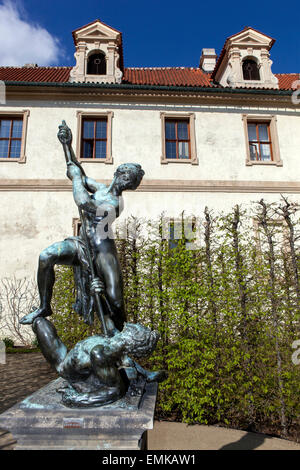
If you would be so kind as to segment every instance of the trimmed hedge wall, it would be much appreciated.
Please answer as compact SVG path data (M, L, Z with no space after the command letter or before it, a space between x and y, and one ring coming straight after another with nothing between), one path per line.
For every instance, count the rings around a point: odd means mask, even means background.
M162 218L152 223L131 218L127 223L125 239L117 236L118 251L123 273L128 321L141 323L159 331L161 336L158 348L145 365L155 369L168 369L169 379L160 385L156 415L162 418L181 420L188 423L215 424L273 433L279 436L297 438L299 431L300 402L299 393L300 367L292 362L292 343L300 338L299 325L300 300L297 207L283 199L282 204L268 205L262 200L253 206L250 217L238 205L228 214L215 216L206 208L204 213L199 215L197 230L200 235L200 245L191 250L184 235L184 214L182 214L182 238L171 244L165 239L153 236L153 230L162 234ZM55 324L61 337L69 347L84 337L100 331L99 323L88 329L72 310L74 299L74 288L71 269L58 267L53 303Z

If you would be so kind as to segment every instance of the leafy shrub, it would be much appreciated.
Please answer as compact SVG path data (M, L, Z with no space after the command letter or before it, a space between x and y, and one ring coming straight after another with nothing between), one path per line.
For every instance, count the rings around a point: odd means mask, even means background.
M2 341L4 342L6 348L13 348L14 346L14 341L10 338L6 338L8 337L4 338Z
M96 319L95 326L91 327L85 324L82 319L73 311L73 305L75 302L75 288L72 268L63 266L56 266L55 274L56 276L56 280L53 292L52 304L53 316L51 318L56 328L58 334L66 346L70 349L79 341L94 334L100 333L101 329Z
M237 206L228 214L216 216L207 210L202 214L200 227L201 243L197 249L189 250L184 237L170 248L168 240L153 237L153 230L162 225L160 220L150 223L132 219L128 221L126 238L116 238L124 280L124 293L129 321L142 323L159 331L161 337L157 350L142 364L153 369L168 369L169 378L160 385L157 406L157 416L191 423L216 424L273 433L285 437L299 435L300 413L299 391L300 369L291 362L293 340L299 339L300 301L298 235L298 221L295 217L296 209L285 200L282 205L272 206L260 201L253 210L253 217L257 222L258 230L253 229L252 218ZM100 332L100 326L87 327L73 311L74 295L73 273L70 268L58 267L56 271L57 278L53 298L54 322L59 335L68 347L87 336ZM285 227L276 223L278 212L285 221ZM140 236L134 238L130 224ZM278 234L286 239L279 242Z

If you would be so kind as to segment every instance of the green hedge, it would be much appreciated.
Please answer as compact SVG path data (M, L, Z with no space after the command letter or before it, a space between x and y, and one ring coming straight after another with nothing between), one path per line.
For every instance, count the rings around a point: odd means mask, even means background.
M295 437L299 431L299 419L300 413L299 390L300 368L291 361L293 340L300 339L299 328L300 294L298 273L299 261L297 246L297 209L284 200L280 206L266 205L263 200L253 206L251 218L237 205L230 214L214 216L206 207L204 214L196 214L200 221L200 247L192 250L187 248L185 236L171 249L168 240L153 237L153 229L162 232L161 219L151 223L134 219L128 221L126 239L116 238L124 279L125 297L129 321L140 322L159 331L161 336L159 346L146 365L155 369L166 368L169 373L168 380L160 385L157 416L180 420L188 423L215 424L274 433L284 437ZM59 267L53 303L55 312L55 324L68 346L100 329L99 325L88 329L72 310L74 299L74 289L71 270ZM130 231L133 227L138 237L133 236ZM285 222L279 223L278 216Z

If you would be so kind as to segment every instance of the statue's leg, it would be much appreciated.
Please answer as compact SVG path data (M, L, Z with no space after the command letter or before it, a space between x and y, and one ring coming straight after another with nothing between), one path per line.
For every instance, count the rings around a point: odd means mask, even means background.
M37 277L38 287L40 298L40 307L36 310L27 315L20 320L20 323L25 324L32 324L35 318L40 317L38 316L45 317L51 316L52 312L50 304L55 280L54 267L55 264L70 265L78 265L79 263L75 244L68 240L63 240L65 241L55 243L41 252L39 259L39 261Z
M108 349L107 347L105 356L103 352L104 347L100 345L94 347L91 351L90 357L91 361L92 369L94 373L98 378L102 384L108 387L113 387L117 388L121 391L124 391L124 384L121 378L121 376L116 365L116 359L117 355L114 347L110 346ZM109 348L112 351L108 351Z
M111 317L116 328L120 331L123 329L124 323L126 321L126 317L123 293L123 282L121 270L115 245L114 240L104 240L101 245L98 253L96 259L97 268L101 277L104 279L106 289L105 292L106 298L109 304L109 310L104 303L104 308L107 315Z
M39 345L44 356L49 363L60 373L59 367L65 359L67 354L67 349L57 334L56 329L52 323L45 318L41 317L37 317L34 321L32 325L33 330L36 335Z

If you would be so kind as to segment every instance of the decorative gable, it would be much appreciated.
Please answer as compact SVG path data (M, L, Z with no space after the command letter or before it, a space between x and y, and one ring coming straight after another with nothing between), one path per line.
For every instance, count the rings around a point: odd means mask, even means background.
M86 82L121 83L123 72L122 41L122 34L118 31L106 25L99 20L97 20L72 32L76 50L75 54L76 64L71 70L70 77L70 82Z
M224 46L212 75L212 78L223 86L238 87L269 88L278 89L278 80L272 72L271 67L272 63L269 52L275 41L274 39L252 28L248 27L242 31L232 36L227 39Z

